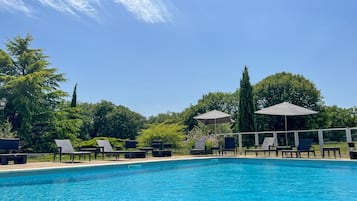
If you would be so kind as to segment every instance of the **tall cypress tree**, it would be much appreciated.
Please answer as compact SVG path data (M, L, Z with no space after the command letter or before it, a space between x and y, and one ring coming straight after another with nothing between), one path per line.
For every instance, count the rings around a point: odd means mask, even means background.
M76 107L77 105L77 93L76 95L77 83L74 88L74 89L71 102L71 107Z
M242 79L240 81L239 105L239 109L238 126L239 132L244 132L255 131L256 129L255 120L254 115L255 107L253 99L253 92L251 84L250 85L248 70L247 66L245 66Z

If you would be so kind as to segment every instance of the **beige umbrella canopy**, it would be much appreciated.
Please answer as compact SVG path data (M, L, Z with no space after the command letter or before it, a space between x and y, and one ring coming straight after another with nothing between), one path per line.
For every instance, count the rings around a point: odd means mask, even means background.
M225 123L231 123L235 122L229 114L217 110L213 110L197 116L196 116L193 118L200 121L206 125L210 125L214 124L215 126L215 134L216 132L216 124Z
M318 112L309 109L286 102L285 102L278 104L259 110L254 113L261 114L271 115L288 116L297 116L306 115L315 114Z
M287 102L283 102L283 103L278 104L259 110L255 112L256 114L275 115L280 116L284 116L285 118L285 131L287 131L287 116L298 116L314 114L318 113L318 112L299 106Z

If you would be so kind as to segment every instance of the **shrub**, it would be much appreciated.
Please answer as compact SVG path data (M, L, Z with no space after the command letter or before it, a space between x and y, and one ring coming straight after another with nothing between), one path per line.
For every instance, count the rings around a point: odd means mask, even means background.
M185 128L185 126L180 124L174 123L176 124L159 123L161 124L151 124L147 129L143 129L141 133L137 138L138 144L139 142L138 146L151 146L152 141L155 140L162 140L163 143L169 143L173 145L173 148L181 148L183 139L185 139L185 135L184 135L183 131Z

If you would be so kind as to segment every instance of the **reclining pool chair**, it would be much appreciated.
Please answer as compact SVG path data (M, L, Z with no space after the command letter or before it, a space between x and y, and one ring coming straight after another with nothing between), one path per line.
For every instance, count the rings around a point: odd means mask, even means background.
M79 158L79 161L82 155L85 156L89 155L89 161L91 161L91 152L81 151L74 151L73 147L69 139L55 139L55 142L57 146L57 150L54 153L54 161L56 157L56 153L59 153L60 157L60 163L62 160L62 154L64 154L69 155L71 160L72 160L72 164L74 161L74 157L76 154Z
M206 147L205 145L206 139L205 137L201 137L197 139L196 138L195 145L190 151L191 155L204 154L206 153Z
M301 139L299 140L299 144L296 148L296 150L282 150L282 157L286 156L287 153L290 153L290 157L292 157L292 154L295 153L296 157L301 157L301 153L307 153L309 158L310 154L310 152L313 153L315 158L316 158L315 150L313 150L312 145L313 139L305 138L307 139Z
M117 161L119 158L119 154L124 152L119 151L115 151L112 147L112 146L108 140L96 140L99 148L100 149L100 153L102 153L102 159L104 159L104 155L114 155L116 158Z
M136 148L136 146L137 142L133 140L129 140L125 142L125 146L127 150L120 150L115 151L108 140L97 140L97 143L101 151L103 160L105 154L110 155L114 155L116 156L116 160L118 160L120 154L124 154L124 157L127 158L145 158L146 156L146 151L136 150L128 150L130 148Z
M272 151L276 151L271 149L274 145L274 137L265 137L262 146L261 144L261 148L250 149L246 149L245 152L245 156L247 152L254 152L257 157L259 152L263 152L265 156L265 154L267 151L270 157L270 155L271 150Z

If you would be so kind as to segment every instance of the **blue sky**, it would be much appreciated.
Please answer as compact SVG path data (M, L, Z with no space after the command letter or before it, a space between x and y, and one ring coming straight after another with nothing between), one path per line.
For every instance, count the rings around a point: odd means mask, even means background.
M203 95L212 92L233 92L238 88L244 66L248 66L251 82L255 84L270 75L284 71L302 75L313 82L323 95L325 104L349 108L357 105L356 75L357 51L357 1L351 0L267 0L88 0L0 0L0 48L4 50L4 42L18 35L24 36L28 33L34 37L32 48L43 48L46 55L50 56L51 67L57 67L60 73L65 73L68 80L61 88L71 94L76 83L78 83L78 101L96 103L104 99L127 107L146 116L169 112L179 112L197 102Z

